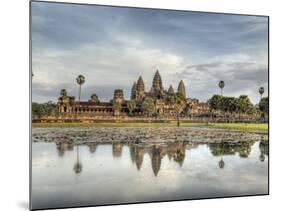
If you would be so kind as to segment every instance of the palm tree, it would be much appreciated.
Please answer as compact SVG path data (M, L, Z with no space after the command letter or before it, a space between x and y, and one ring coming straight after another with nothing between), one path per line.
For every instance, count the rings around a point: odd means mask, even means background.
M130 116L136 107L136 101L135 100L131 100L127 102L127 106L129 110Z
M177 127L181 126L180 125L180 120L179 118L182 111L184 110L185 106L185 100L184 96L180 93L177 93L175 96L174 102L175 100L175 106L177 113Z
M225 163L221 157L221 160L219 162L219 168L222 168L220 169L224 168L225 164Z
M260 87L259 89L260 97L261 95L260 99L262 99L262 96L264 92L264 87Z
M222 92L225 85L224 81L220 80L222 81L219 81L219 86L221 90L221 95L222 97Z
M83 75L79 75L76 79L77 83L79 86L79 95L78 99L79 99L78 103L78 107L80 107L80 101L81 91L81 87L85 82L85 77Z
M79 147L77 144L77 160L75 164L73 169L76 174L79 174L82 170L82 165L79 161Z
M67 96L67 92L66 89L61 89L60 94L62 96Z

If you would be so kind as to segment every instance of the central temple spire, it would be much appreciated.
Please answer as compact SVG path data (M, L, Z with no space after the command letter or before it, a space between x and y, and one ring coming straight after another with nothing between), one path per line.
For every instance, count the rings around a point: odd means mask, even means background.
M181 94L185 99L186 97L186 93L185 86L183 81L182 79L179 83L178 88L178 93Z
M153 81L152 87L154 91L159 91L163 90L162 84L162 80L160 75L159 70L157 70L154 76Z
M138 80L136 86L136 96L135 96L137 100L140 100L144 98L145 96L145 89L143 80L141 76L138 78Z

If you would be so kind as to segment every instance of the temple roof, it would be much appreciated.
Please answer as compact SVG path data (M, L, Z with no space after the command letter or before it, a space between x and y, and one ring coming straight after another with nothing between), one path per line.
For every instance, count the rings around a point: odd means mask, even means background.
M144 91L144 83L141 75L138 79L136 86L136 90L139 91Z
M171 84L168 90L168 94L174 94L174 90Z
M178 88L178 93L181 93L185 98L186 96L185 86L183 81L182 79L179 83Z
M163 89L162 84L162 80L158 69L155 74L153 79L153 83L152 86L154 90L161 90Z

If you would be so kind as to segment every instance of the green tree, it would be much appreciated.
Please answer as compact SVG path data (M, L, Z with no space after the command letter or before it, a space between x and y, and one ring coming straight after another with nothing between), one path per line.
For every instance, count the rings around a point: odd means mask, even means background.
M215 110L220 109L221 106L222 96L218 95L213 95L212 98L210 98L208 102L209 102L209 105L212 110Z
M80 101L81 91L81 87L85 82L85 77L82 75L78 75L78 78L77 76L76 81L79 86L79 93L78 98L79 108L80 106Z
M155 105L153 99L149 98L145 98L145 99L142 103L141 108L143 112L147 115L151 115L151 114L155 113Z
M236 111L237 111L238 105L238 99L233 97L222 97L221 104L221 108L224 112L228 112L232 113Z
M131 100L127 102L127 106L129 110L129 113L132 114L132 113L136 107L136 101L135 100Z
M81 162L79 160L79 145L77 145L77 152L76 150L77 154L77 159L75 164L74 165L73 169L76 174L78 174L82 172L82 167L83 167Z
M264 87L260 87L259 89L260 99L262 99L262 96L264 92Z
M177 113L177 125L179 128L180 124L180 117L179 117L182 112L184 109L186 104L185 101L185 96L180 92L178 92L175 96L175 106Z
M42 117L44 112L42 104L34 102L32 102L32 118L40 118Z
M260 111L268 114L269 112L269 101L268 97L263 97L260 101L259 103L259 107Z
M52 102L53 101L48 101L48 102L43 104L44 111L44 115L48 115L46 116L50 115L55 112L57 107L56 103Z
M255 109L254 105L252 104L248 96L246 95L241 95L240 97L239 95L238 102L238 109L237 109L239 113L243 113L252 114L254 113Z
M51 101L46 102L48 103L39 103L33 102L32 105L32 118L40 118L44 116L48 116L54 113L55 111L56 113L56 108L57 108L56 104Z

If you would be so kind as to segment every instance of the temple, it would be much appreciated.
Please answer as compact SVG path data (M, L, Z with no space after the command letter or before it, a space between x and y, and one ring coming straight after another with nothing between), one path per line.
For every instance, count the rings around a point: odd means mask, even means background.
M201 103L196 99L188 98L185 85L182 79L181 82L180 80L176 92L171 84L167 90L164 89L161 76L158 69L155 73L150 90L146 90L144 81L141 75L132 85L130 99L126 100L122 89L118 89L114 90L112 99L108 102L101 102L97 94L93 93L88 101L76 101L74 96L68 96L66 90L61 90L61 95L58 99L58 114L71 118L76 118L84 116L92 117L119 116L152 116L175 117L179 115L185 116L193 114L201 114L208 113L210 109L207 103ZM180 100L180 110L179 107L179 98Z

